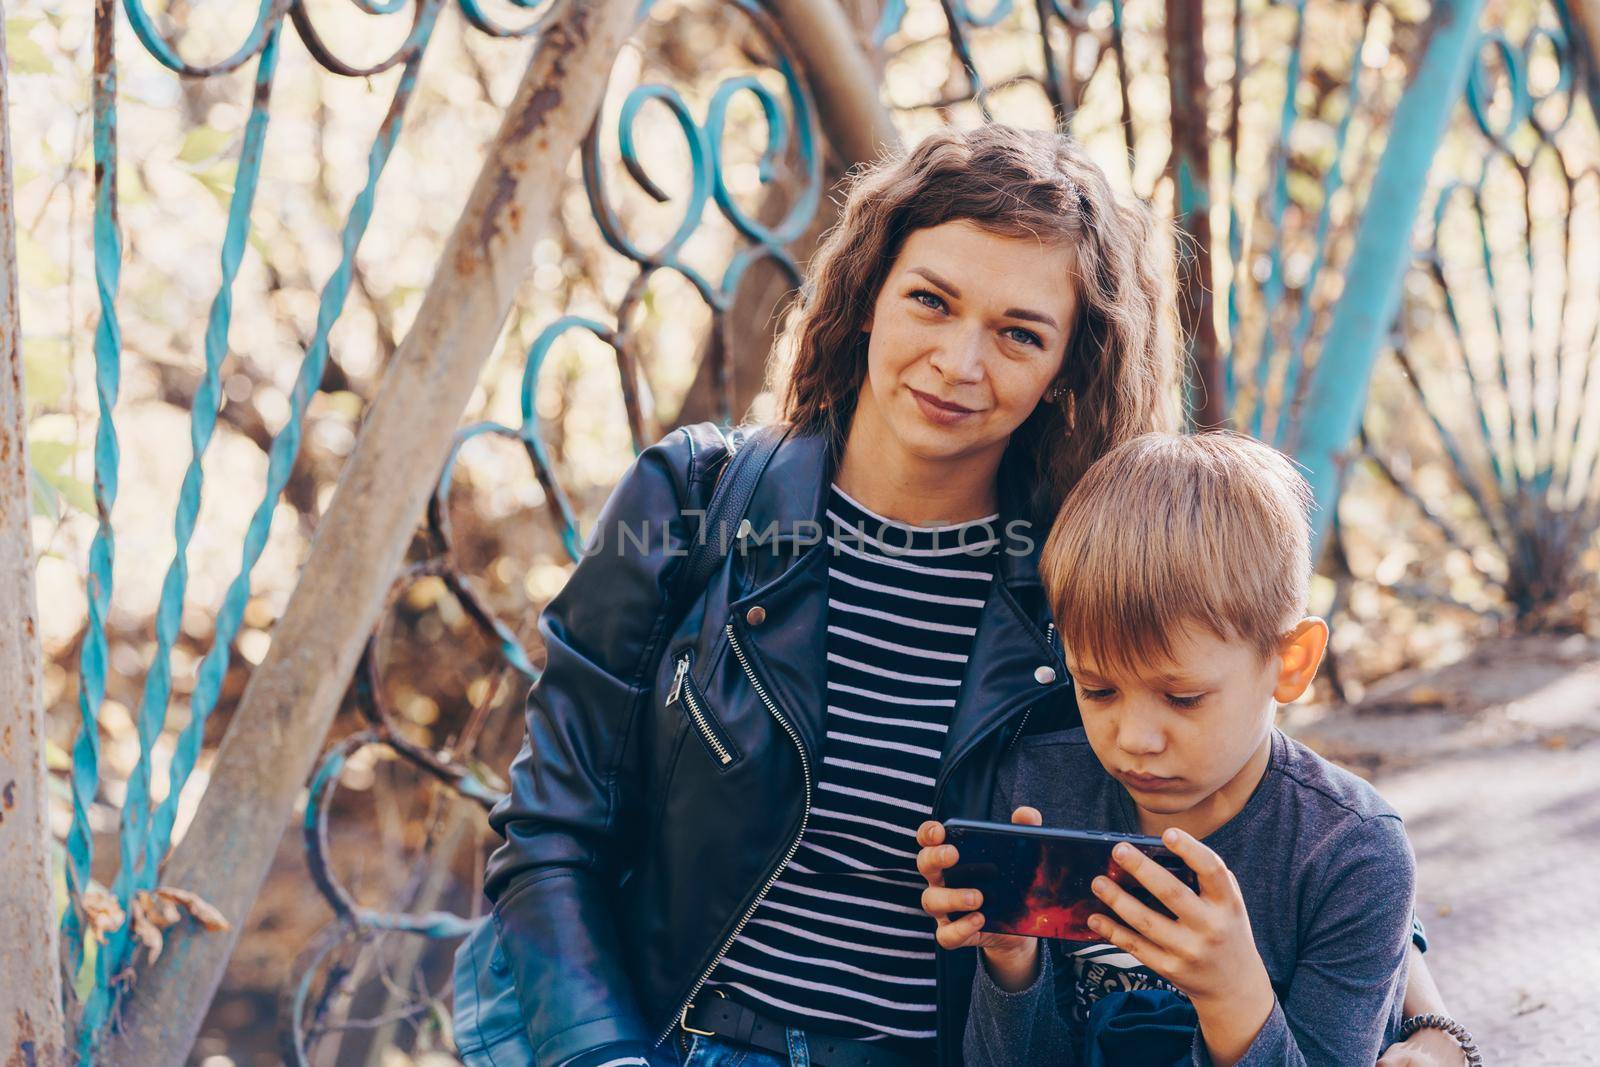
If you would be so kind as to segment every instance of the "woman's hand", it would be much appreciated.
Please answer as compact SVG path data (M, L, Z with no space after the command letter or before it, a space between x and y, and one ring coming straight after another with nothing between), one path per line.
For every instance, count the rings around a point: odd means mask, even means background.
M1272 1011L1276 996L1254 943L1249 920L1238 884L1219 856L1184 831L1169 828L1163 836L1163 843L1197 873L1200 890L1198 894L1150 857L1127 843L1117 845L1112 858L1173 914L1165 915L1145 904L1104 875L1090 884L1097 897L1122 921L1103 915L1090 916L1087 923L1095 932L1173 983L1193 1002L1210 1057L1220 1067L1234 1063L1245 1053Z
M1410 1039L1390 1045L1378 1060L1377 1067L1466 1067L1466 1057L1456 1040L1445 1032L1432 1028L1419 1029ZM1448 1016L1449 1012L1422 952L1413 944L1408 947L1407 982L1402 1010L1405 1017L1434 1013Z
M1426 1028L1418 1031L1405 1041L1396 1043L1388 1047L1377 1062L1377 1067L1464 1067L1467 1061L1462 1049L1453 1037L1438 1029Z
M940 946L947 949L977 947L981 949L991 976L1001 988L1014 992L1030 987L1038 973L1038 942L1036 938L982 932L985 920L981 912L982 894L979 890L946 888L942 873L959 862L959 853L955 846L947 844L943 824L928 820L919 829L916 837L920 847L916 866L929 884L922 896L922 907L937 923L936 938ZM1043 824L1040 812L1030 807L1018 807L1010 820L1015 824L1038 826ZM953 912L969 912L958 920L949 918Z

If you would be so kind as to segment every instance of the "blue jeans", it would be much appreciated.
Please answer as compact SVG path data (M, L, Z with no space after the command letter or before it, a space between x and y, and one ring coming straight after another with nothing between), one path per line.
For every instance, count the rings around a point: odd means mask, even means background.
M688 1043L687 1053L674 1036L653 1052L651 1059L652 1067L810 1067L810 1055L805 1032L789 1027L788 1034L789 1051L786 1056L734 1043L718 1036L684 1035Z
M484 921L458 947L455 958L453 1014L458 1052L466 1067L533 1067L536 1061L506 960L492 922ZM810 1067L810 1054L803 1031L789 1030L789 1053L786 1057L735 1044L718 1037L675 1032L649 1055L651 1067Z

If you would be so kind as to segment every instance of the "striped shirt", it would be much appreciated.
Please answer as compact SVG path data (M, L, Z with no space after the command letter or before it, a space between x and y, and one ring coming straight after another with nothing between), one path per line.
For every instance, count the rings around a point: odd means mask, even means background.
M916 870L916 828L929 817L946 733L994 570L998 515L950 526L909 526L870 512L834 485L830 490L826 741L815 771L813 806L797 852L710 977L708 985L755 1010L787 1023L865 1040L887 1040L914 1057L931 1056L935 1027L935 925L919 906L924 881Z

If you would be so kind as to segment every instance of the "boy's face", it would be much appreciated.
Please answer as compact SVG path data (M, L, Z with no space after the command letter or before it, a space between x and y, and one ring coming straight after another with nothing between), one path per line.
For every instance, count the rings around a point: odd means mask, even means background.
M1171 660L1123 670L1100 665L1067 649L1066 662L1074 680L1088 740L1104 768L1124 786L1139 808L1153 815L1170 816L1247 799L1264 767L1276 692L1280 692L1286 668L1284 655L1262 656L1255 646L1238 640L1223 640L1202 626L1185 625L1174 635Z

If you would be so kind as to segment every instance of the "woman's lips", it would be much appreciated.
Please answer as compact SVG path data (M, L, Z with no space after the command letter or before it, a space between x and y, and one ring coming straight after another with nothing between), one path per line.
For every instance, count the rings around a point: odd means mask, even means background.
M978 412L971 409L945 401L915 389L910 390L925 418L938 425L953 425Z

